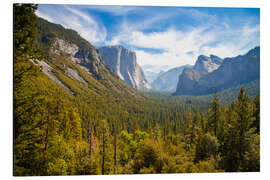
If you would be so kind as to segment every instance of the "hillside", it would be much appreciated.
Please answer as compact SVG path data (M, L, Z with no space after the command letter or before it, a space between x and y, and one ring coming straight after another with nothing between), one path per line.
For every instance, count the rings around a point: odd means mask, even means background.
M95 92L99 94L105 94L109 92L112 94L116 93L117 94L129 96L136 96L140 94L135 90L119 79L119 78L106 64L98 53L94 46L79 36L75 31L63 28L61 25L50 23L44 19L38 18L38 47L41 47L45 56L47 56L46 61L49 65L54 66L55 74L56 76L58 72L59 76L64 74L63 79L68 73L69 79L74 79L74 75L84 80L88 79L88 89ZM70 83L66 82L67 86L71 87L75 85L73 83L71 80Z

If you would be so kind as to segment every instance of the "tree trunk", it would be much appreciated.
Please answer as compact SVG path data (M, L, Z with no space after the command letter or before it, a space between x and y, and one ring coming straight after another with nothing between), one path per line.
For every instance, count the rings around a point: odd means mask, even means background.
M104 170L105 156L105 130L104 123L103 121L103 125L102 138L102 175L104 175Z
M116 174L117 168L117 130L116 129L118 128L115 128L114 137L114 174Z
M89 125L89 156L91 160L92 148L93 140L92 137L93 139L92 135L93 137L92 130L92 129Z
M49 128L49 112L47 115L47 122L48 120L47 124L45 137L45 141L44 156L45 156L44 163L45 168L44 171L44 175L47 176L48 176L48 144Z

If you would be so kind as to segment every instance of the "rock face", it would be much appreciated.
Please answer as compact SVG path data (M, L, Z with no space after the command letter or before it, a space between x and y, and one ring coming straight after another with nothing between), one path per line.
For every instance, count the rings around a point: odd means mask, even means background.
M106 46L98 48L98 52L101 54L102 58L109 67L123 80L131 86L137 89L143 90L147 90L151 89L151 87L148 83L140 66L137 64L135 52L129 50L119 45L115 45L117 46Z
M194 70L203 74L206 74L211 72L217 69L221 64L223 60L220 58L216 56L212 55L209 56L211 57L203 56L205 55L200 55L197 60L194 67Z
M76 52L74 56L74 58L77 58L77 60L76 62L80 65L85 67L90 70L88 71L93 74L96 78L100 79L104 78L101 75L100 70L101 72L103 68L104 70L105 64L103 64L100 56L96 50L95 48L89 48L85 49L81 49Z
M179 76L185 68L192 68L192 66L190 65L184 65L179 67L173 68L165 72L159 74L159 76L155 79L151 85L153 90L157 91L174 92L175 92L178 81L178 78Z
M89 72L91 74L98 79L103 79L101 71L105 70L106 65L102 60L100 55L95 48L91 45L90 44L84 47L85 48L80 48L75 44L56 37L55 39L54 37L53 43L50 49L51 52L61 56L62 54L60 53L64 53L68 55L71 60L72 60L79 65L87 69ZM67 73L75 75L70 70L69 69ZM78 81L78 78L74 78L77 79Z
M52 46L51 51L56 54L59 55L61 54L61 50L62 51L70 55L70 56L74 56L75 54L79 49L79 47L75 44L65 41L57 37L56 37L54 41Z
M217 88L217 91L221 91L241 84L247 83L260 78L260 47L255 47L254 49L250 50L247 54L238 56L233 58L225 58L219 66L217 67L214 65L209 68L208 65L212 63L204 63L198 62L199 61L205 62L205 59L208 59L207 62L209 61L209 58L203 58L199 57L195 65L193 69L184 69L183 73L179 77L178 84L174 95L201 95L210 94L214 92L213 87ZM201 64L197 66L197 64Z

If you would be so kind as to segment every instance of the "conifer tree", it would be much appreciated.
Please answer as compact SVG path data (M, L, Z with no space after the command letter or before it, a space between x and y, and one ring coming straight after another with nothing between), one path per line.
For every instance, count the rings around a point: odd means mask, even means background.
M213 131L215 136L217 136L218 124L220 120L221 116L221 109L220 102L217 95L216 90L216 88L214 88L215 92L212 96L213 96L213 99L212 99L209 111L208 122L208 130L209 130Z
M225 160L224 165L226 170L230 172L237 171L241 171L245 163L245 153L247 152L251 142L250 138L254 132L254 130L251 126L254 121L253 112L253 106L250 100L248 95L244 89L245 88L241 88L238 97L237 101L232 103L228 113L229 113L229 118L227 123L229 123L227 135L226 140L224 146L223 153L225 152L226 155L223 155Z
M31 91L29 88L29 80L32 76L36 76L39 70L29 60L30 57L35 58L39 55L34 45L35 40L37 35L36 28L35 19L36 17L34 13L37 8L37 5L27 4L14 4L13 8L14 18L14 29L13 33L14 45L14 98L14 110L15 138L16 138L23 133L21 127L24 123L24 116L30 116L25 114L28 112L35 111L36 105L26 104L31 101L35 101L34 98L36 98L39 92Z
M260 95L258 95L260 94L256 95L253 101L254 105L254 110L253 115L255 118L254 123L251 125L256 128L256 131L255 132L259 134L260 134Z
M110 133L108 123L106 120L102 120L101 129L101 139L102 143L100 151L101 157L101 173L104 174L109 174L112 170L113 156L112 152L111 141L109 131Z
M237 128L239 129L239 145L238 149L239 153L240 166L241 166L244 156L244 154L246 150L247 143L249 143L248 140L248 136L250 136L252 132L253 134L253 129L251 129L251 126L254 120L255 120L253 116L253 107L250 100L248 95L244 89L245 88L241 88L239 93L238 96L238 100L236 108L236 112L238 115L238 117L236 127Z

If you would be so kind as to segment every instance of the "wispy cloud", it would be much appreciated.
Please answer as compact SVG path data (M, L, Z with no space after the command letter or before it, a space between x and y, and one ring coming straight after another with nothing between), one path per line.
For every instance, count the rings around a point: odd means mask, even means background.
M60 24L67 28L74 29L84 38L92 43L101 42L105 41L107 34L107 33L106 29L102 23L103 22L98 22L90 15L77 9L76 8L65 5L47 5L46 7L42 6L36 13L38 16L48 20L54 23Z
M115 36L106 44L126 44L134 48L137 55L138 63L141 65L149 64L162 67L164 65L168 65L171 67L189 64L194 64L198 56L202 54L207 55L214 54L224 58L238 55L244 53L256 45L259 45L259 34L260 30L259 25L253 26L246 23L245 26L234 29L225 21L219 22L218 16L190 8L187 9L183 8L179 8L176 13L183 15L195 20L204 22L195 27L189 26L188 22L187 24L188 28L184 30L177 27L169 27L161 32L151 32L146 33L142 31L147 28L155 27L155 23L168 19L176 15L175 12L166 14L165 17L163 13L155 14L151 17L140 23L125 21L119 27L119 33ZM153 53L146 50L150 48L159 50L163 53ZM136 46L140 48L136 50Z
M208 13L200 11L196 9L190 8L186 9L188 8L182 8L178 9L178 11L179 14L189 16L189 17L199 21L208 20L205 22L210 23L215 23L219 20L218 19L216 15L212 15Z
M218 27L214 27L209 28L204 26L183 32L183 31L175 29L167 29L166 31L162 32L144 33L140 31L131 31L126 34L122 32L112 40L115 43L124 43L135 47L159 49L163 51L163 53L151 53L141 50L136 50L138 63L142 65L148 64L159 65L161 66L168 65L172 67L188 64L194 64L198 56L202 54L207 55L214 54L224 58L234 56L245 53L247 51L255 45L259 45L259 26L254 27L246 25L237 31L233 31L228 25L226 28Z
M133 6L119 6L115 5L107 6L98 5L96 5L91 6L85 6L84 9L93 10L97 10L101 12L107 12L112 14L116 16L119 16L129 14L137 14L141 13L144 9L143 7Z
M150 64L156 67L167 65L171 67L179 66L187 64L194 64L198 56L202 54L207 55L214 54L223 58L243 54L260 43L259 37L260 31L258 16L251 16L243 18L232 16L223 13L222 16L212 12L218 12L218 10L212 11L202 10L199 8L165 8L155 7L151 8L147 7L125 6L81 6L59 5L52 8L46 7L42 9L38 10L37 14L53 22L61 24L66 27L74 29L80 33L83 37L95 45L100 43L107 45L122 44L136 51L138 63L142 65ZM108 19L94 19L99 15L107 12L106 16L114 20L112 24Z

